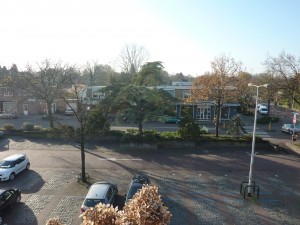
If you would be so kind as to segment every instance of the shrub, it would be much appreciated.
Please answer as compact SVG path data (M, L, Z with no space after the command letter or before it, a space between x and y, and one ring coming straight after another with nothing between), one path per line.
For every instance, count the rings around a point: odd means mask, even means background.
M34 130L41 131L43 129L42 126L38 125L35 125L34 128Z
M180 121L178 131L178 133L182 138L187 139L194 139L199 137L201 133L199 125L194 119L192 116L190 108L184 108L183 114L184 112L184 118Z
M227 133L231 135L236 138L239 138L242 134L246 132L245 128L244 130L244 125L242 121L242 119L238 114L237 116L233 116L230 121L229 126Z
M49 120L49 116L47 115L42 115L41 119L44 120Z
M121 137L125 134L125 131L117 130L110 130L106 132L106 135L110 136Z
M279 121L279 118L278 117L274 117L267 116L263 117L259 118L261 119L257 119L257 123L260 124L269 124L271 121L271 123L275 123Z
M181 138L179 134L177 133L179 132L171 132L165 131L167 132L161 132L160 135L160 140L169 140L167 141L176 140L180 140Z
M55 127L53 128L44 128L42 129L45 133L48 138L60 138L62 137L62 133L60 129Z
M141 136L138 132L138 130L132 129L128 129L126 133L124 133L122 137L121 142L126 143L134 142L138 143L145 142L151 142L156 141L160 138L160 134L157 131L153 130L145 130Z
M147 186L149 185L143 187L140 191L136 193L132 199L124 206L123 210L119 211L111 205L106 205L101 203L92 208L87 209L84 213L79 216L83 219L83 225L95 224L100 225L100 224L111 225L120 225L129 224L136 225L138 224L165 225L169 224L171 219L172 215L166 206L164 206L161 197L158 193L158 188L155 186Z
M3 129L7 131L11 130L15 130L15 127L11 124L4 124L3 127Z
M34 125L33 124L28 122L24 122L22 126L23 130L27 131L31 131L34 130Z

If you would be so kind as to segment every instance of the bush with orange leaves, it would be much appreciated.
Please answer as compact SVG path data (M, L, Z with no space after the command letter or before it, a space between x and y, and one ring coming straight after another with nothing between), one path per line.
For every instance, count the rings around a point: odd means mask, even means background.
M155 186L150 186L148 185L143 187L140 191L136 193L132 199L125 205L123 210L118 212L117 216L116 225L165 225L169 224L172 215L171 214L166 206L164 206L161 197L158 193L158 188Z
M118 211L117 207L115 208L109 205L99 204L93 208L89 208L80 216L83 220L82 225L165 225L169 224L172 215L171 214L166 206L164 206L161 197L158 193L158 187L150 185L152 186L147 185L134 195L133 199L126 203L123 210Z

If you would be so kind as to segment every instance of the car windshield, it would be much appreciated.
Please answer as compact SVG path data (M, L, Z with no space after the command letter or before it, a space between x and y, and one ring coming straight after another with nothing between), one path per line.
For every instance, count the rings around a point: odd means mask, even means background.
M105 205L105 200L103 199L86 199L84 203L85 206L88 207L93 207L100 203L104 203Z
M12 161L2 161L0 165L0 168L12 168L14 166L14 162Z

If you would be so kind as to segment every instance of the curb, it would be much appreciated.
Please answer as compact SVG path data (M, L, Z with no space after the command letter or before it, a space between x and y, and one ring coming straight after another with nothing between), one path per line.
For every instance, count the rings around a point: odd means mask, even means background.
M291 150L300 155L300 147L296 146L295 143L296 142L286 142L285 145L291 149Z

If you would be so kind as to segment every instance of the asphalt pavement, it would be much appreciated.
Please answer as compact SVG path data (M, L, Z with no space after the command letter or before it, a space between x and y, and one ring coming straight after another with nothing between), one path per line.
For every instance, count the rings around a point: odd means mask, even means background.
M240 184L246 180L249 172L250 148L233 147L229 148L211 148L205 147L193 149L169 149L149 151L135 150L123 150L116 144L104 146L91 143L86 146L86 170L91 178L90 182L103 181L108 181L118 185L119 193L114 206L122 209L130 179L136 174L143 174L149 176L153 184L158 186L163 201L172 214L171 225L183 225L208 224L213 225L226 224L271 224L300 225L299 207L300 203L300 159L297 155L270 150L262 150L255 157L253 174L254 180L260 189L259 198L244 198L240 191ZM80 206L88 190L88 186L78 183L76 176L81 170L80 152L76 144L62 141L49 141L24 139L20 137L9 139L9 145L1 149L0 158L17 153L26 153L31 161L31 169L18 175L15 180L0 183L0 188L12 187L22 189L22 199L21 203L12 208L4 218L4 224L15 225L30 225L45 224L49 218L59 217L66 225L80 225Z

